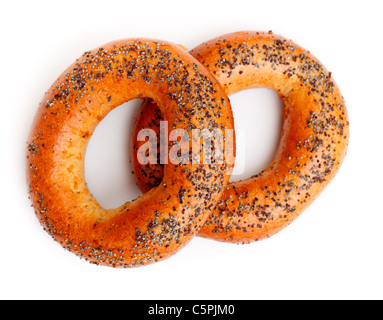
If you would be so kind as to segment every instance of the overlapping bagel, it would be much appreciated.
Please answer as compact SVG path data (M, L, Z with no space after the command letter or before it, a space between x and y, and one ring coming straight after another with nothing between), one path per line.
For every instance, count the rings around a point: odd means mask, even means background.
M185 245L202 226L211 211L216 205L229 180L233 165L222 162L191 164L168 164L163 173L162 183L141 197L116 209L104 210L88 190L84 177L84 158L87 144L96 126L113 108L135 98L151 98L156 102L170 126L190 132L190 128L204 128L210 130L217 128L234 129L233 119L229 100L215 78L194 58L178 46L164 41L140 38L112 42L84 54L57 79L43 98L34 121L28 143L27 160L27 174L30 196L38 218L46 231L65 248L93 263L115 267L133 267L149 264L169 257Z
M189 52L206 67L222 85L228 95L247 89L261 87L274 89L284 103L284 121L278 149L270 165L259 174L245 180L229 184L219 202L200 231L199 236L227 242L246 243L266 238L276 233L291 223L313 201L335 176L345 157L349 138L349 124L344 100L330 72L311 54L293 42L270 32L238 32L215 38L193 49ZM150 127L159 134L159 122L162 118L161 112L153 102L147 101L143 106L136 120L132 140L132 167L140 188L144 193L161 183L164 167L160 164L143 164L138 161L137 151L143 144L135 138L141 129Z

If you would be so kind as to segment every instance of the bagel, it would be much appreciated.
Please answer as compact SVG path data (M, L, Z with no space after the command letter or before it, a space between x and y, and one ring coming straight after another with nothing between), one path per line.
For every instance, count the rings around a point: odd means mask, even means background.
M132 99L148 97L156 101L170 126L189 131L190 127L211 129L218 127L234 130L232 111L228 98L215 78L194 58L175 44L159 40L138 38L115 41L85 53L54 82L40 104L32 126L27 149L27 179L31 201L39 220L46 231L65 248L92 263L114 267L138 267L159 261L169 257L183 247L203 225L210 211L217 203L229 180L233 165L215 162L208 164L169 164L164 171L163 183L141 197L118 208L105 210L88 191L84 175L84 158L88 141L99 122L114 108ZM209 115L209 122L200 120Z
M284 120L278 149L270 165L260 173L242 181L230 183L219 202L200 231L199 236L225 242L248 243L269 237L287 226L307 208L333 178L341 165L346 154L349 136L349 123L344 100L330 72L311 54L293 42L271 32L237 32L213 39L198 46L189 52L198 60L216 77L228 95L247 89L260 87L273 89L278 93L285 106L283 110ZM161 111L150 101L145 101L136 119L133 130L133 140L131 152L131 160L134 174L139 187L144 193L158 185L162 180L164 167L160 164L142 164L137 161L137 149L143 144L135 138L141 129L150 127L159 132L158 122L162 119Z

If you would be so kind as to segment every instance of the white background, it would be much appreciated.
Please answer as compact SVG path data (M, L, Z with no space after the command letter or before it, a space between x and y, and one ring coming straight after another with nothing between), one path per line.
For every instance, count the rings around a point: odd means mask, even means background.
M383 299L383 205L382 142L383 26L379 1L239 1L196 1L38 1L7 1L1 5L0 81L1 99L1 150L0 295L1 299ZM115 39L143 36L180 43L190 48L219 35L242 30L270 30L291 39L310 51L331 71L345 98L350 118L351 138L347 157L338 175L318 199L290 226L269 239L248 245L232 245L196 238L180 252L168 260L138 269L115 269L93 265L64 250L45 233L38 222L28 200L25 179L25 158L26 142L32 120L43 94L62 71L84 52ZM106 207L113 207L136 197L139 193L130 172L127 150L129 131L138 103L132 102L115 110L101 122L90 142L86 160L86 179L96 198ZM265 167L275 151L280 129L281 105L274 93L259 89L240 93L231 97L237 128L245 129L245 173L240 177L248 177Z

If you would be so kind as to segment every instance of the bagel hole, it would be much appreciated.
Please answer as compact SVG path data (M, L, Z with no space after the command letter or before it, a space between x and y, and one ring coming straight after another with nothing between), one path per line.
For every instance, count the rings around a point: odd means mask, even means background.
M284 103L279 99L278 94L274 90L261 88L250 89L239 92L230 96L231 103L235 121L236 139L236 148L237 152L236 159L235 168L230 180L232 182L239 181L250 177L260 173L269 166L278 148L283 122L283 113Z
M130 138L135 117L142 102L139 98L121 105L113 110L99 123L91 137L88 144L85 157L85 178L89 190L101 206L105 209L114 209L138 197L142 194L137 186L132 172L129 153L130 147Z

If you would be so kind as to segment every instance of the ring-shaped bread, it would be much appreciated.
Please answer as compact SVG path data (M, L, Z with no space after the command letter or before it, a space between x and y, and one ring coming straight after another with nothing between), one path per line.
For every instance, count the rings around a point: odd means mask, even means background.
M139 38L112 42L84 54L57 79L43 98L34 121L28 142L27 159L27 174L30 196L38 218L46 231L65 248L93 263L115 267L133 267L149 264L169 257L185 245L201 227L219 199L229 180L233 165L214 161L209 164L167 164L162 184L139 198L118 208L107 210L101 207L88 190L84 176L84 159L87 143L99 122L114 108L132 99L149 97L159 105L170 127L190 131L190 128L204 128L212 131L215 127L234 129L233 119L229 100L216 80L196 59L176 45L164 41ZM209 121L201 120L208 117Z
M189 52L197 59L213 74L223 87L228 95L250 88L269 88L275 90L285 105L283 110L284 120L278 149L270 165L259 174L242 181L230 183L216 208L212 211L199 236L227 242L246 243L269 237L290 224L313 201L335 176L345 157L349 138L349 123L344 100L330 72L311 54L293 42L271 32L237 32L213 39L198 46ZM164 167L159 164L140 164L137 160L137 150L143 144L136 139L138 132L143 128L149 127L158 132L162 114L155 104L149 101L143 104L135 123L131 153L132 167L139 187L144 193L162 181Z

